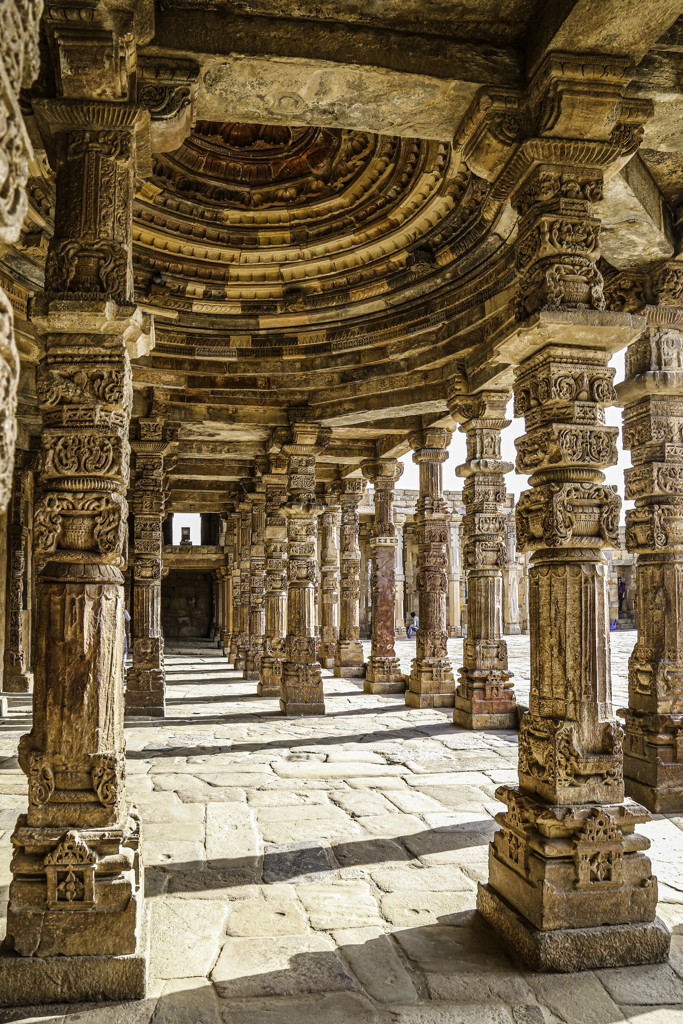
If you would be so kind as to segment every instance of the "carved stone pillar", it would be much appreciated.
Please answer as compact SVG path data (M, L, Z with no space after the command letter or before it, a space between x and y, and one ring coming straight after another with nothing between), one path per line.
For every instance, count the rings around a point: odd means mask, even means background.
M287 499L287 458L280 455L270 455L269 472L262 477L266 487L265 524L265 628L264 653L261 659L259 682L257 689L258 696L279 697L282 679L282 667L285 660L285 647L287 631L287 521L281 509Z
M265 558L266 484L261 480L256 486L256 491L250 495L252 507L252 525L250 555L249 635L249 643L243 676L246 679L260 679L260 665L264 650L265 630L265 611L264 604L266 571Z
M534 969L566 971L661 961L668 955L669 933L656 919L657 887L647 855L649 841L634 830L649 817L644 807L624 798L622 731L612 716L605 547L618 546L620 500L601 470L617 462L616 429L605 425L604 406L616 402L610 356L640 334L643 324L626 314L604 312L603 281L596 264L600 254L599 222L593 202L601 197L603 169L621 159L619 126L613 141L606 142L627 79L624 60L591 61L593 80L590 93L583 89L584 61L546 59L531 89L544 137L525 140L512 161L517 178L512 203L521 216L516 252L520 283L518 315L526 318L498 345L501 361L515 363L515 413L525 418L526 434L517 441L517 471L530 475L530 486L516 505L518 549L533 553L528 579L531 653L529 709L519 727L519 787L501 787L496 794L507 807L489 850L489 884L479 888L478 909ZM594 130L596 141L572 135ZM576 91L581 90L581 117L577 118Z
M363 649L359 639L360 586L360 571L361 557L359 545L359 521L358 506L362 498L365 485L362 479L344 479L340 484L339 500L341 507L340 552L340 611L339 638L337 642L333 672L336 677L362 677L364 670Z
M26 187L29 161L34 155L20 109L20 89L30 85L39 72L38 27L42 9L42 0L5 0L0 10L0 115L0 246L0 256L18 239L27 208ZM13 310L9 299L0 287L0 384L2 391L2 404L0 408L0 516L7 509L12 491L12 478L16 432L17 387L20 367L14 332ZM22 675L29 682L27 672L18 663L12 673L23 689ZM16 608L16 584L14 602ZM11 606L7 618L11 617Z
M235 670L244 671L249 647L250 572L252 516L251 503L243 500L239 505L240 518L239 547L240 586L239 591L239 631L236 654L234 665Z
M419 465L420 489L415 521L418 549L416 578L419 604L419 627L417 632L416 655L412 662L411 674L405 700L409 707L452 707L454 703L454 677L447 650L446 609L447 576L446 571L446 549L448 512L443 496L442 465L447 459L451 434L444 429L431 428L411 435L409 441L414 451L413 461Z
M633 467L625 471L626 497L635 500L635 508L626 512L626 547L637 556L636 571L638 640L629 661L629 707L618 712L625 721L624 768L626 792L658 814L683 811L683 612L680 597L683 593L683 451L681 447L683 417L683 265L676 261L657 265L649 274L625 272L609 285L610 306L645 313L647 328L626 352L626 379L617 389L623 408L623 445L631 450Z
M133 572L134 595L132 665L126 676L125 715L165 717L165 704L164 642L161 621L161 586L163 563L162 527L165 501L164 488L164 456L169 448L163 437L163 420L141 419L139 423L139 436L131 445L136 454L134 484L131 490L134 521L135 562Z
M228 655L228 659L235 669L238 657L239 631L241 607L241 570L233 565L232 574L233 616L233 630L230 639L230 646Z
M222 579L223 585L223 623L221 631L221 648L224 656L229 657L231 640L234 627L233 594L233 580L235 525L233 512L230 511L224 516L222 537L226 558L226 565Z
M397 544L395 554L395 637L400 638L405 637L406 633L405 626L404 598L405 592L404 547L404 526L406 519L405 514L394 513L394 520Z
M403 473L403 466L395 460L387 459L361 463L361 469L365 478L373 484L375 509L374 522L370 543L373 561L371 584L372 588L372 643L371 656L367 664L364 691L371 693L405 692L405 684L394 648L395 634L395 568L397 543L393 518L394 485Z
M448 568L448 612L447 631L449 637L461 637L461 622L460 615L462 570L461 551L461 537L462 517L457 513L453 513L449 516L448 525L447 560Z
M404 551L405 581L404 622L408 622L411 611L419 612L419 608L416 593L416 547L415 543L416 529L414 522L404 526Z
M509 397L507 392L485 391L474 395L455 395L448 400L449 409L467 438L467 462L456 470L458 476L465 478L463 497L466 513L463 519L465 568L468 572L468 632L463 647L463 664L455 697L454 723L468 729L516 728L515 698L508 669L507 644L502 638L503 570L505 563L505 491L504 474L514 467L500 460L501 430L511 422L504 417Z
M38 465L37 452L17 451L15 460L11 501L8 511L8 542L6 630L2 689L8 692L29 692L33 684L33 673L30 666L31 660L29 619L31 606L32 554L30 542L30 520L33 504L33 474Z
M42 413L42 496L35 509L35 555L43 563L37 584L38 633L36 647L32 731L20 741L19 762L29 781L29 813L20 817L12 839L15 850L7 927L9 943L22 958L49 957L42 972L34 972L33 999L48 983L71 998L143 998L145 989L145 963L139 948L142 901L138 819L126 799L123 723L123 577L126 549L132 383L128 346L140 352L143 316L133 304L131 245L136 129L142 118L140 110L122 103L82 103L46 100L41 112L53 128L56 169L56 230L48 251L45 295L36 300L34 322L44 337L45 353L35 384ZM75 45L74 64L85 77L88 69L75 29L64 44ZM105 91L107 69L89 69ZM107 39L118 54L118 39Z
M325 714L321 668L316 657L314 597L318 520L324 507L315 500L315 457L329 438L329 433L316 425L303 423L292 426L292 442L283 446L283 451L288 457L287 501L281 508L287 522L288 552L287 623L286 659L283 665L280 704L283 714L306 715Z
M519 584L520 568L516 555L516 523L514 513L510 512L507 517L506 528L506 558L503 579L503 630L506 635L519 635L521 631L519 607L520 603Z
M339 534L341 519L341 509L336 494L327 493L325 497L325 510L320 518L321 538L322 613L321 618L321 638L319 659L322 666L329 669L333 668L339 634L339 614L340 549Z

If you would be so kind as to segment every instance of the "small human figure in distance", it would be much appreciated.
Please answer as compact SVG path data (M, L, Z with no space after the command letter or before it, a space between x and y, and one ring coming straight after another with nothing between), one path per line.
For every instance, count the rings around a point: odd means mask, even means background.
M625 583L621 577L618 577L618 614L621 615L626 592L626 587Z
M131 620L131 616L126 608L124 608L124 629L123 660L123 666L125 671L127 655L128 653L128 624Z
M409 640L413 634L417 632L419 628L419 616L414 612L410 612L411 620L407 628L407 636Z

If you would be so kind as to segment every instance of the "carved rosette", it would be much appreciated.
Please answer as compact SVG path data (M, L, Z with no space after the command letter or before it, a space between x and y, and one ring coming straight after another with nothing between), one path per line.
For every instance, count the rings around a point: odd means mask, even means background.
M405 698L407 706L420 707L454 707L454 682L452 668L447 650L446 601L448 587L446 546L448 537L448 511L443 496L443 463L447 460L451 434L444 429L431 428L412 434L408 439L413 451L413 461L419 466L420 488L415 519L418 549L416 579L419 604L419 628L417 633L416 656L412 663L409 685Z
M371 656L367 665L364 690L371 693L404 692L406 687L395 651L395 622L396 550L398 543L393 517L394 485L403 473L403 466L394 459L379 459L362 463L361 468L365 478L373 484L374 490L375 513L370 542L372 557L371 587L372 593L372 643Z
M335 653L334 675L340 677L355 677L363 675L364 658L359 636L360 604L360 572L361 556L359 542L360 523L358 509L365 487L364 480L347 478L339 483L339 500L341 508L340 545L340 609L339 632Z
M465 540L463 554L464 568L468 570L468 631L463 650L463 664L455 697L454 723L469 728L514 728L516 724L515 699L508 667L507 646L503 638L503 571L506 560L506 523L504 474L513 468L511 464L501 461L501 431L512 422L504 417L509 396L506 392L485 391L472 396L453 396L448 403L453 418L461 421L460 429L467 437L467 462L456 470L457 475L464 478L463 499L466 510L462 523Z
M315 457L329 441L330 432L314 424L301 424L291 427L291 442L283 446L283 452L287 457L287 501L280 507L287 524L288 560L286 657L282 667L280 706L284 714L296 715L325 713L321 668L317 660L315 628L315 598L318 519L325 507L315 499Z
M269 461L269 473L262 476L266 487L265 519L265 631L263 655L261 659L259 681L257 692L260 696L279 697L282 675L282 668L285 658L285 645L287 630L287 521L282 512L282 507L287 498L287 458L272 454Z
M683 809L683 626L679 597L683 584L683 266L673 261L656 265L648 274L623 272L611 284L609 303L645 314L647 327L626 353L626 379L617 389L623 408L623 445L631 451L632 467L625 472L625 494L636 506L626 512L626 547L637 556L636 572L638 639L629 662L629 707L618 712L625 722L624 767L626 792L653 811L675 813Z

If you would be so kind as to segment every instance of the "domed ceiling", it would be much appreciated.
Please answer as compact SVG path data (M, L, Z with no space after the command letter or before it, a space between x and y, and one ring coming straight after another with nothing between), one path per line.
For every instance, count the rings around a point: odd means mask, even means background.
M310 322L323 323L385 309L440 284L444 271L463 250L453 243L475 225L485 193L483 183L467 174L448 144L344 130L200 121L176 152L154 156L152 176L138 189L133 237L138 296L158 308L178 311L187 326L200 325L198 316L229 317L228 330L280 330L306 322L301 315L310 311Z

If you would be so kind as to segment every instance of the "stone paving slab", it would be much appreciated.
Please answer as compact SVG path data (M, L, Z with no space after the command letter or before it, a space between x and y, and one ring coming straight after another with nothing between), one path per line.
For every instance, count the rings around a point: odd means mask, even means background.
M84 1024L616 1024L683 1024L683 816L659 816L641 830L653 840L652 862L660 878L660 915L675 929L670 964L567 976L535 975L516 962L475 914L475 883L487 877L487 844L495 828L496 786L515 781L516 733L471 733L454 727L448 710L408 710L400 693L378 697L363 693L362 680L338 679L323 671L327 715L287 720L276 713L277 702L255 697L255 682L243 680L210 645L198 641L167 649L169 718L127 723L129 787L143 818L143 851L152 916L151 982L147 999L114 1006L50 1007L0 1012L0 1021ZM26 781L15 762L18 738L26 729L25 715L0 723L0 919L10 877L11 830L26 801ZM636 633L611 634L615 706L626 704L628 659ZM520 704L527 700L529 645L527 637L507 637ZM397 643L403 671L409 670L414 642ZM448 643L456 670L462 653L462 640Z

